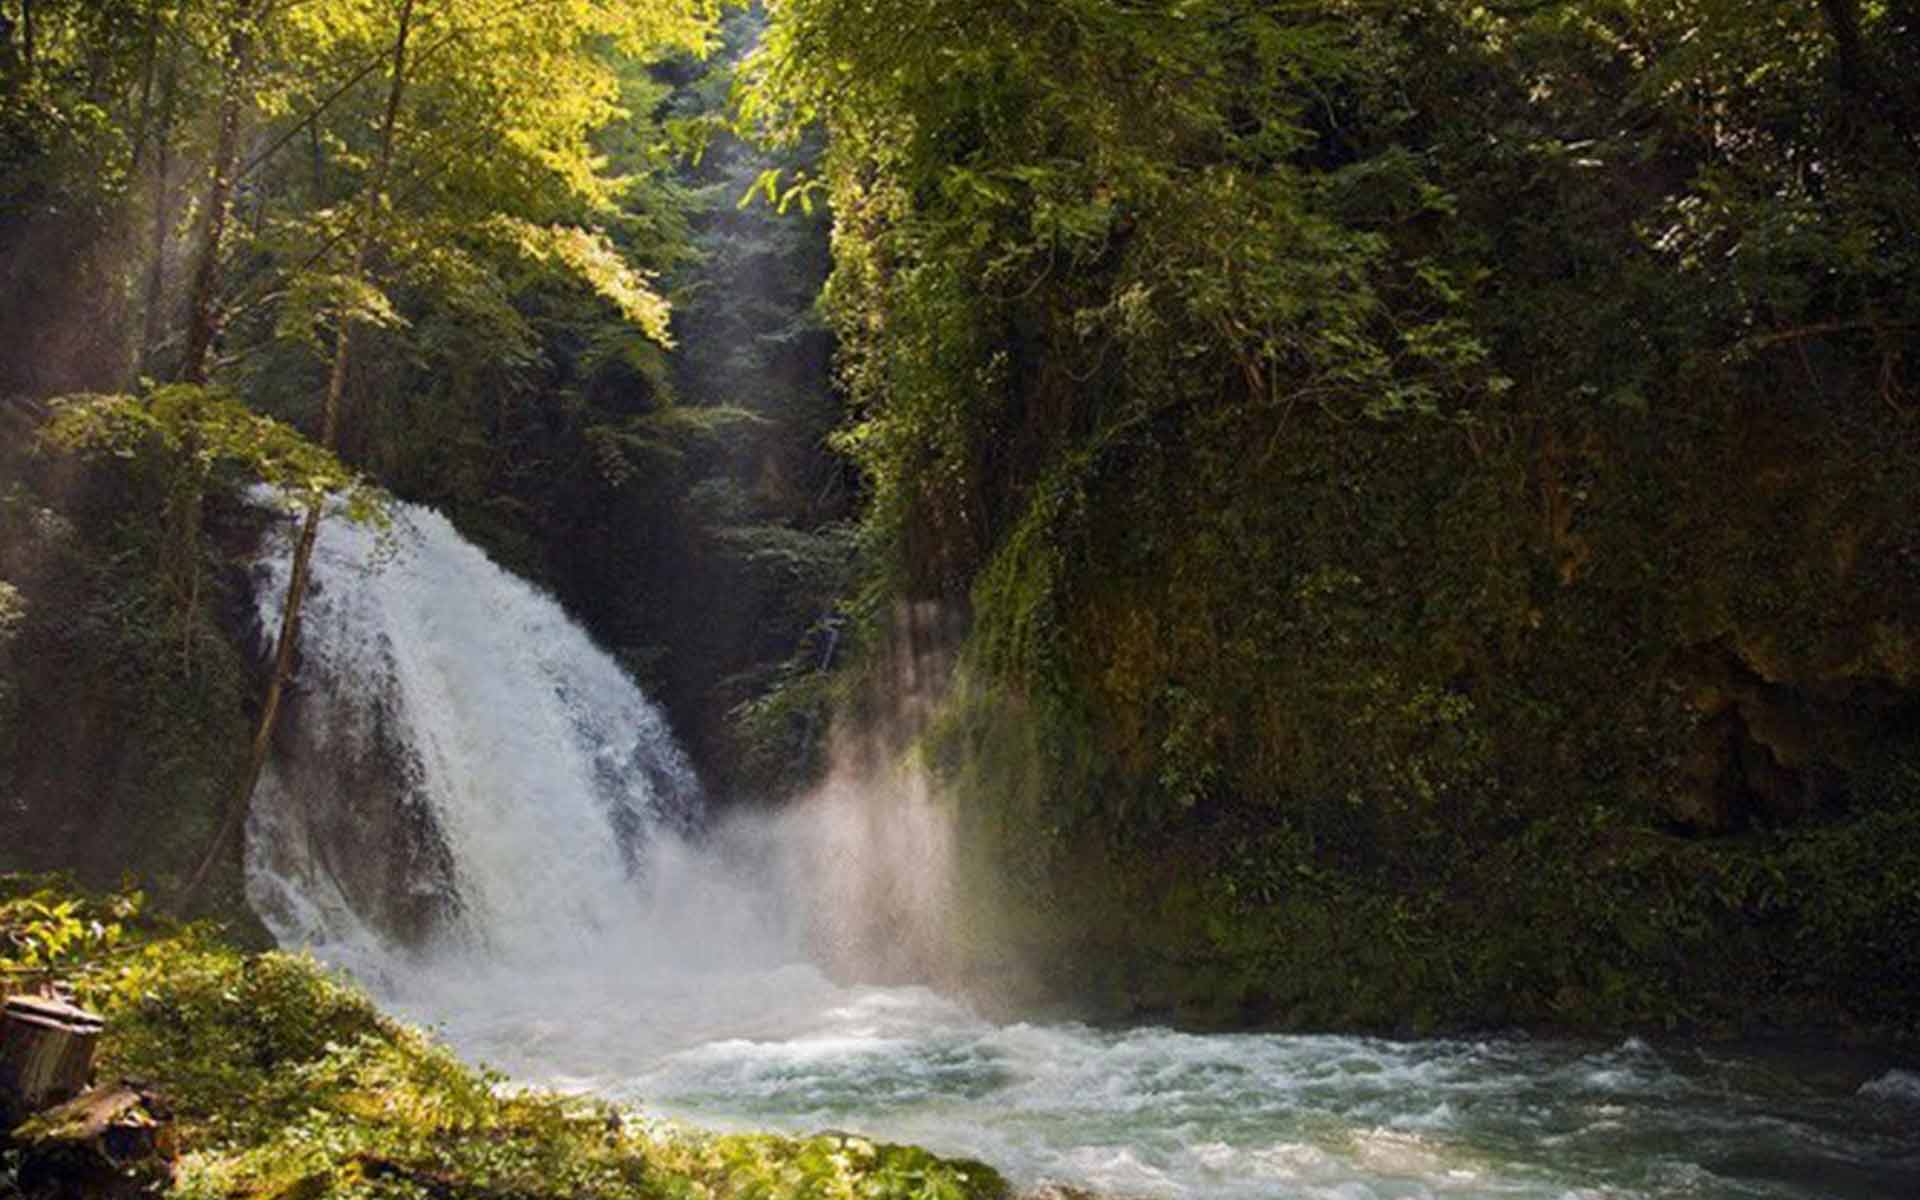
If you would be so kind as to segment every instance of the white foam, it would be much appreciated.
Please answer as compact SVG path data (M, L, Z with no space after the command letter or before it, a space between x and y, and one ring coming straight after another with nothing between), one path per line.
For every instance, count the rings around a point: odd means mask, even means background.
M1920 1104L1920 1073L1899 1069L1893 1069L1874 1079L1862 1084L1858 1090L1858 1095L1910 1104Z
M437 513L401 504L386 536L337 518L323 522L302 622L299 693L326 709L308 720L307 731L321 752L300 766L319 783L296 789L276 763L253 805L248 875L255 904L282 943L307 944L344 961L376 961L395 952L366 918L364 903L328 866L310 797L324 793L330 747L346 758L382 739L403 748L415 768L408 800L423 807L444 842L454 870L459 928L441 931L451 942L484 941L491 959L530 968L585 962L641 926L642 908L615 825L645 832L685 817L698 795L693 776L658 710L549 597L494 565ZM284 554L268 558L269 585L258 590L262 624L276 629L290 565Z

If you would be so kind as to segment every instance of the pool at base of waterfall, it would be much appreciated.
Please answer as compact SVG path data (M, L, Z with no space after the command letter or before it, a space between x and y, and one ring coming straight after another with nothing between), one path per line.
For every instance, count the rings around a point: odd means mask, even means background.
M639 967L557 975L530 986L474 974L470 967L423 980L396 1000L408 1014L434 1024L465 1054L525 1083L601 1094L654 1114L722 1130L844 1131L987 1160L1023 1187L1062 1183L1118 1198L1409 1200L1416 1197L1627 1198L1889 1198L1920 1195L1920 1075L1861 1053L1501 1038L1400 1041L1340 1036L1194 1035L1153 1028L1103 1030L1076 1024L995 1024L924 988L841 988L803 965L762 972L662 973Z

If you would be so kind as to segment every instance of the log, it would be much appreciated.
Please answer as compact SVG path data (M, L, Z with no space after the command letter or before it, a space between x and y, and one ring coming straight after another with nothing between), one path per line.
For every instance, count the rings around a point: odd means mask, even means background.
M124 1079L118 1083L97 1087L42 1113L15 1131L15 1139L31 1150L41 1152L63 1149L84 1151L113 1167L143 1161L170 1149L165 1133L171 1114L164 1102L146 1085Z
M20 1195L28 1200L147 1200L164 1191L174 1151L170 1111L160 1097L144 1084L124 1080L87 1091L30 1119L0 1140L10 1141L16 1161L16 1184Z
M0 1106L20 1114L31 1113L70 1098L85 1090L103 1023L102 1018L57 999L33 996L8 997L0 1014Z

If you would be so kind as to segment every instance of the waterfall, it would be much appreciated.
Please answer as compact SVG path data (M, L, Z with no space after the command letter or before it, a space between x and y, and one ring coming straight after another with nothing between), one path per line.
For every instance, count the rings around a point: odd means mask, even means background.
M709 820L694 774L656 706L551 598L492 563L436 512L402 503L384 532L333 519L323 524L314 555L294 680L246 832L249 902L284 948L306 948L357 977L393 1009L435 1023L456 1045L525 1076L562 1084L614 1086L671 1049L746 1030L777 1037L814 1027L852 994L815 964L828 960L844 978L873 969L844 948L876 945L911 924L875 898L907 901L934 891L944 844L915 788L835 780L772 815ZM290 530L261 556L255 591L262 626L275 628L290 573Z
M436 512L401 503L386 531L334 519L322 524L303 616L297 673L269 769L254 802L248 833L248 897L282 945L312 945L352 967L379 970L392 961L463 955L524 966L584 960L642 922L650 857L657 842L682 839L701 819L700 788L657 707L551 598L495 565ZM291 569L285 537L259 562L256 593L262 625L275 629Z

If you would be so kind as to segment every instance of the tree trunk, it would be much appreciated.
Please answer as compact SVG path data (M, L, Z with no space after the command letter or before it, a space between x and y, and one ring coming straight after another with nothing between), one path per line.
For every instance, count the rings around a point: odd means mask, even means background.
M276 640L273 666L243 783L201 865L183 891L177 907L184 910L200 892L215 867L244 826L252 796L263 773L293 659L306 587L325 502L323 498L312 501L303 519ZM407 53L415 0L402 0L390 71L390 81L375 169L365 188L356 227L349 279L363 279L373 224L391 169L395 130L406 83ZM336 323L336 342L323 413L322 444L329 449L335 448L353 335L351 314L343 309Z
M9 998L0 1014L0 1103L30 1113L72 1097L85 1089L102 1024L100 1018L57 1000L27 996Z
M157 150L153 179L153 211L144 299L143 325L140 362L144 368L151 368L165 332L165 259L167 235L171 219L168 179L172 166L172 149L169 141L163 138Z
M317 503L307 510L297 546L273 656L272 670L251 750L248 768L241 789L231 803L207 853L180 895L176 908L183 913L202 890L227 849L243 828L252 795L264 770L287 679L291 674L301 607L321 515L321 506Z
M145 1084L123 1080L87 1092L48 1111L16 1137L14 1181L21 1196L83 1196L93 1200L148 1200L166 1190L174 1144L170 1109L162 1097Z
M153 174L152 221L145 290L140 362L142 369L151 373L165 330L165 253L171 219L173 152L172 134L178 94L179 44L177 31L170 43L150 134L155 148Z
M144 161L155 112L155 93L159 56L159 16L162 0L152 0L148 8L145 55L143 59L136 124L132 135L131 164L132 172L137 174Z
M211 180L192 277L186 344L179 377L187 383L204 384L208 377L208 361L217 326L215 293L217 289L220 245L230 218L238 155L240 125L253 58L256 20L264 11L266 0L258 5L241 0L234 9L235 24L229 35L229 71L220 106Z
M1836 48L1841 86L1851 92L1864 92L1867 86L1868 74L1859 23L1858 0L1820 0Z

